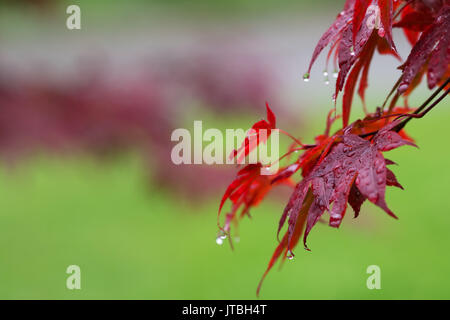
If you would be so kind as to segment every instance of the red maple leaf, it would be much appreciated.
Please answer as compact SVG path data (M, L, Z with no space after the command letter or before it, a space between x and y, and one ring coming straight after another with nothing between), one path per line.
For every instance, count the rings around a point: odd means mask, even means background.
M315 48L306 76L309 77L312 66L321 52L328 44L332 43L328 56L329 57L334 53L335 58L338 62L339 67L334 98L336 100L339 92L343 90L345 85L343 101L343 126L346 127L349 121L351 105L354 91L359 77L360 83L358 92L363 102L367 85L368 73L374 52L377 48L380 54L391 54L400 59L396 51L392 38L392 32L393 10L397 5L391 0L347 0L343 11L339 14L334 22L322 36Z
M392 27L402 28L407 38L411 45L415 45L419 37L421 32L425 30L428 26L432 24L434 20L431 10L425 10L415 11L414 2L409 4L402 10L401 15L401 20L395 23Z
M326 210L330 213L329 225L337 228L341 223L346 211L347 203L351 205L357 215L362 204L366 199L378 206L395 218L394 214L388 207L385 201L385 192L386 186L396 186L402 188L392 171L386 168L386 164L390 164L394 162L385 159L382 153L404 145L413 145L415 144L405 139L396 132L391 130L400 122L396 121L390 123L378 131L371 140L362 138L354 132L360 132L359 127L363 126L364 121L357 121L335 136L333 148L297 185L283 213L279 223L278 234L282 229L284 225L288 220L288 229L276 249L258 288L259 292L263 280L274 264L280 257L284 259L293 256L292 250L298 242L302 234L305 248L309 250L306 244L307 236Z
M265 168L260 162L255 164L249 164L244 167L237 173L237 177L233 180L227 188L223 196L219 207L218 216L218 224L221 231L226 234L230 233L231 223L234 223L236 228L238 219L249 214L250 208L257 206L269 191L273 187L280 184L295 185L288 179L298 170L298 166L294 164L278 169L278 171L272 175L265 175L260 173L264 169L271 169L268 167ZM261 120L255 123L250 130L240 148L232 152L230 158L238 157L238 164L242 164L242 160L252 152L261 142L265 142L270 135L272 130L276 128L276 117L266 102L267 120ZM232 206L230 211L226 216L223 228L220 223L220 217L223 206L227 200L231 200ZM266 130L267 135L261 135L262 130ZM302 147L294 149L288 153L304 148ZM294 138L296 144L302 144ZM239 217L237 214L240 209Z
M276 129L276 116L270 108L267 102L266 104L267 120L261 120L255 123L248 132L246 136L244 141L239 149L235 150L230 154L229 158L231 159L238 158L238 164L242 164L243 160L262 142L265 143L272 133L272 129ZM264 135L260 134L264 131L266 134Z
M403 71L401 81L398 89L400 93L405 93L411 86L415 87L425 73L427 74L428 86L431 89L446 79L450 72L450 35L448 31L450 30L450 5L444 4L431 25L427 27L421 35L419 39L412 49L405 63L399 68Z

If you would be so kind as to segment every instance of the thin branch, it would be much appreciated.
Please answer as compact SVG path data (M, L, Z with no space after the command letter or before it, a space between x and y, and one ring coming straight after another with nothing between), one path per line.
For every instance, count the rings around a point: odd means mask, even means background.
M389 99L396 90L400 84L401 80L402 80L402 76L399 77L399 78L392 88L382 105L381 109L384 110L384 108L387 103Z
M439 94L443 90L448 86L450 82L450 78L448 78L445 83L444 83L437 89L435 91L426 101L411 114L393 114L385 116L380 118L381 119L385 117L390 117L395 115L399 117L397 119L404 117L408 117L393 129L398 132L403 129L406 124L413 118L421 118L434 108L437 104L445 98L449 92L448 88L435 102L428 106ZM379 130L360 135L363 138L371 136L376 134Z
M417 113L415 112L409 115L407 119L406 119L394 128L393 130L397 131L397 132L403 129L404 127L411 119L416 118L421 118L423 117L430 111L445 98L450 91L450 89L447 89L440 97L429 106L422 112L421 113Z

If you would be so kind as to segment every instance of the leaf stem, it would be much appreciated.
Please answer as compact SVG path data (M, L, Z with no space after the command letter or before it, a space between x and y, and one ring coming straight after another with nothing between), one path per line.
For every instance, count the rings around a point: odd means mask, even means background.
M403 129L408 122L413 118L421 118L427 114L430 111L445 98L450 91L450 89L448 89L435 101L429 106L428 106L439 94L443 90L448 86L450 82L450 78L448 78L426 101L411 114L402 114L398 115L398 119L402 117L406 117L407 118L392 129L397 132ZM377 131L379 130L361 135L359 136L363 138L374 135L379 132ZM394 115L388 115L389 117Z
M448 83L450 82L450 78L449 78L444 85L439 88L425 103L411 114L402 122L395 127L394 130L398 132L399 131L403 129L404 127L411 119L416 118L422 118L438 104L445 98L450 91L450 88L445 91L438 99L433 102L430 106L426 107L427 104L432 101L434 97L436 97L439 92L443 90Z

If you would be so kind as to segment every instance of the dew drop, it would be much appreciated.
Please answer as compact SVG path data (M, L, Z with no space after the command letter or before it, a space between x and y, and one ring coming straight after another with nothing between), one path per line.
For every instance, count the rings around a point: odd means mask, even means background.
M293 255L292 251L288 250L286 257L290 260L292 261L294 259L294 255Z
M369 194L369 200L372 201L376 201L378 197L378 194L375 192L371 192L373 193Z
M303 76L303 81L305 82L309 82L310 80L310 74L309 73L305 73Z
M220 236L216 238L216 244L218 245L222 245L223 244L223 240Z
M337 78L338 76L338 72L335 70L333 73L333 78Z
M400 84L399 88L398 86L398 91L400 94L405 92L408 88L409 85L406 83L402 83L404 84Z
M327 76L329 75L327 70L326 69L323 73L324 78L325 77L329 77Z

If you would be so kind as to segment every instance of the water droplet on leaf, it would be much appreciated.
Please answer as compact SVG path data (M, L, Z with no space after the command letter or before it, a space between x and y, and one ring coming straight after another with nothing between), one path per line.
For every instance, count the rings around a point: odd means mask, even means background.
M305 73L303 76L304 83L305 82L309 82L310 80L310 74L309 73Z
M402 83L404 84L400 84L400 86L398 88L399 93L403 93L408 89L409 85L406 83Z

